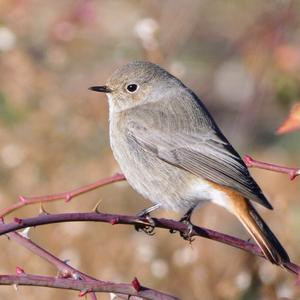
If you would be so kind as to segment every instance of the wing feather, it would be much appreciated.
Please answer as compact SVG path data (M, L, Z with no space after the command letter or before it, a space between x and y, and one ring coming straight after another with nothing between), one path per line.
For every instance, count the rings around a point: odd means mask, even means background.
M209 134L204 134L200 130L200 135L196 132L181 132L177 130L175 133L163 128L165 127L156 128L160 124L148 128L147 123L140 118L137 122L131 121L128 125L128 134L142 147L146 150L156 154L158 158L163 160L168 163L188 171L197 176L202 177L224 186L230 187L239 192L248 199L256 201L266 207L271 209L272 207L269 203L256 183L249 173L247 168L242 160L235 150L223 136L211 128L208 130Z

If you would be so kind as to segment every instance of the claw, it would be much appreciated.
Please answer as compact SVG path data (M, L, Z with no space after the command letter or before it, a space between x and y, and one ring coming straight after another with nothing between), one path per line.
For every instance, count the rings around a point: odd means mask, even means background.
M139 218L136 222L135 226L134 226L136 231L142 231L148 235L152 235L151 236L155 234L154 229L155 231L155 223L153 219L151 218L150 213L151 212L161 206L158 204L155 205L149 208L145 209L136 215L139 217ZM140 218L145 218L146 218L147 222L141 221Z
M180 236L185 240L189 241L191 243L195 240L192 238L193 226L193 225L191 221L191 216L193 211L195 207L191 207L184 215L179 221L180 222L186 225L187 225L187 230L184 232L180 232ZM171 228L170 233L174 233L177 231L172 229Z
M155 234L155 223L153 219L151 218L149 214L146 215L142 217L146 218L147 222L142 221L138 219L135 225L134 226L136 231L142 231L148 235L152 236L153 235Z
M185 240L189 241L191 243L195 240L192 237L193 228L193 224L188 220L184 220L182 221L181 222L187 225L187 230L184 232L180 232L180 236Z

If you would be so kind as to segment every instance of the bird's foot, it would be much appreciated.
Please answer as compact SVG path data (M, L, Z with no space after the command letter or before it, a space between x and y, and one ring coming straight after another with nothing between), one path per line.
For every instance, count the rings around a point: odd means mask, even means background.
M180 236L185 240L189 241L191 243L195 240L192 238L193 226L192 222L191 221L191 211L189 211L178 221L180 222L186 225L187 225L187 229L183 232L180 232ZM171 228L170 233L174 233L177 231L172 229Z
M142 210L141 212L137 214L138 219L135 224L134 227L136 231L142 231L148 235L152 235L151 236L155 234L155 223L153 219L150 215L150 211L151 212L160 206L157 204L149 208ZM146 219L146 222L142 220L139 219L144 218Z
M142 217L145 218L146 218L147 222L141 221L143 220L138 219L134 227L136 231L142 231L148 235L152 236L153 235L155 234L155 223L153 219L152 219L150 215L146 215ZM141 218L140 216L139 218Z
M187 225L187 229L185 231L181 232L180 231L180 236L185 240L189 241L191 243L195 240L192 237L193 228L193 224L191 223L190 219L188 219L182 218L181 220L180 218L180 222L186 225Z

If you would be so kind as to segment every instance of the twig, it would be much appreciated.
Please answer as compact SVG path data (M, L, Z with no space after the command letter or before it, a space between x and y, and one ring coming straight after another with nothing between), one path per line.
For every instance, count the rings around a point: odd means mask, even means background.
M87 212L85 213L67 213L61 214L41 215L36 217L23 219L15 218L13 222L0 225L0 235L2 235L17 230L28 227L37 226L54 223L78 221L103 222L110 223L113 225L120 224L124 224L144 226L152 226L148 222L146 218L138 218L135 216L108 214L97 212ZM200 236L226 244L236 248L238 248L258 256L265 258L262 252L258 246L254 244L229 235L214 231L203 227L193 226L191 236ZM184 233L188 230L188 226L182 222L161 218L152 218L156 228L162 228L174 231L178 231ZM300 274L300 267L293 263L286 263L284 267L296 275Z
M16 241L16 242L35 254L47 261L58 269L58 277L63 278L71 278L79 280L85 279L86 280L95 280L101 282L103 282L97 279L87 275L72 267L49 252L36 244L28 238L16 232L12 232L7 234L10 240ZM97 300L96 294L92 292L88 294L92 300Z
M61 278L46 276L34 275L24 273L20 275L0 275L0 285L13 285L38 286L64 289L75 290L80 291L79 296L82 297L88 293L92 291L96 292L115 293L117 289L117 292L121 294L137 296L143 299L152 300L179 300L179 298L175 297L141 286L141 290L137 291L132 285L126 284L105 283L97 281L91 280L79 280L67 278Z
M63 278L67 279L67 278L79 280L90 281L95 281L104 285L109 285L113 284L112 282L108 282L102 281L86 274L74 268L58 258L46 250L36 244L31 240L23 235L16 232L11 232L6 234L9 238L11 240L15 241L35 254L47 261L58 269L59 273L58 274L58 278ZM117 294L122 292L125 285L124 283L120 284L114 283L114 289L110 292ZM92 300L96 300L97 298L94 292L88 291L87 293ZM172 299L174 300L178 298L164 298L165 296L163 293L159 299ZM131 288L133 284L127 284L128 288ZM126 299L128 299L129 294L126 294ZM160 294L160 292L156 291L157 294ZM117 287L121 285L121 289ZM118 295L121 297L124 295ZM153 299L158 299L157 297Z
M120 173L116 173L116 174L110 177L102 179L88 185L69 191L56 194L41 196L34 197L30 197L20 196L18 202L9 207L0 210L0 219L12 212L22 207L29 205L60 200L64 200L65 202L69 202L73 198L87 192L112 183L125 180L124 175Z
M253 167L272 171L281 173L285 173L289 175L290 180L291 180L295 179L299 174L300 176L300 169L298 168L289 167L283 166L278 165L255 160L251 157L247 155L244 156L244 161L246 165L248 168Z

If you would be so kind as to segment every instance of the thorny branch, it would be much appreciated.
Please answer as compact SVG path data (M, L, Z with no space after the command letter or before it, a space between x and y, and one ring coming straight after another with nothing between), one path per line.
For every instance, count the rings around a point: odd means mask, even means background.
M18 271L16 276L12 275L0 275L0 284L9 284L26 285L42 286L56 288L80 290L79 296L89 295L92 300L97 300L95 292L108 292L116 294L122 298L125 294L127 300L129 296L137 296L137 299L149 299L178 300L178 298L141 286L136 277L131 284L115 283L102 281L88 275L72 267L49 252L36 244L27 237L27 232L20 234L16 232L11 232L6 234L10 240L13 240L50 263L58 269L58 277L40 276L25 273L21 268L17 267ZM73 281L59 280L57 279L68 279Z
M24 219L14 218L14 222L0 225L0 235L6 234L11 239L16 241L23 246L52 264L58 269L59 273L57 277L52 277L28 274L22 271L15 275L0 275L0 285L5 284L44 286L50 287L76 290L80 291L79 296L89 295L92 300L97 300L95 292L110 292L115 293L122 297L132 296L132 299L140 297L144 299L179 299L150 289L141 287L138 281L134 280L131 285L129 284L105 282L89 276L73 268L27 238L14 231L19 229L48 224L61 222L82 221L94 221L110 223L113 225L118 224L126 224L143 226L149 228L153 224L149 224L147 219L139 218L135 216L129 216L100 213L96 208L96 212L56 214L48 215L43 214L36 217ZM28 197L20 196L17 203L0 211L0 218L24 206L29 205L60 200L67 202L73 198L87 192L111 183L125 180L124 175L118 173L110 177L99 180L96 182L67 192L38 197ZM194 226L191 236L200 236L226 244L249 252L253 254L264 258L263 254L257 245L234 237L201 227ZM255 160L249 156L245 156L244 160L248 168L254 167L288 174L291 180L300 174L300 169L276 165ZM173 231L186 232L187 228L185 224L171 220L153 218L155 227L167 229ZM292 262L284 265L287 270L298 275L300 274L300 267Z
M72 199L80 195L98 188L112 183L121 181L126 180L125 176L121 173L117 173L109 177L105 178L97 181L93 183L70 191L55 194L47 195L43 196L31 197L20 196L18 202L4 209L0 210L0 218L5 216L25 206L39 203L43 203L61 200L68 202ZM285 173L289 175L290 180L295 179L300 173L300 168L282 166L275 164L268 163L260 161L254 159L248 155L244 155L244 162L248 168L254 167L281 173Z
M55 256L46 250L39 246L29 239L27 229L30 228L26 228L22 234L15 232L11 232L6 235L12 240L16 242L35 254L42 258L57 268L58 272L58 276L56 277L63 278L71 278L79 280L94 280L99 282L103 282L97 279L87 275L72 267L65 262L59 259ZM94 292L90 292L89 295L92 300L96 300L97 298Z
M97 292L104 292L108 293L113 292L117 289L120 294L130 295L137 296L143 299L152 300L180 300L178 298L171 296L140 286L140 290L138 291L132 286L126 284L104 283L99 281L91 280L79 280L67 278L62 278L46 276L28 274L24 273L25 274L13 275L0 275L0 284L3 285L13 285L13 284L29 286L37 286L55 288L66 289L71 290L75 290L79 291L79 297L83 297L88 293L92 291Z
M0 225L0 235L15 231L23 228L55 223L78 221L101 222L109 223L113 225L122 224L144 226L146 227L151 225L146 218L139 218L136 216L109 214L97 212L88 212L84 213L69 213L45 215L41 215L36 217L23 219L15 218L13 222ZM258 246L250 242L242 240L238 238L215 231L203 227L193 226L193 229L191 233L191 237L196 236L201 236L213 240L244 250L253 254L264 258L264 255ZM161 218L153 218L153 220L155 227L184 233L188 230L188 226L182 222ZM300 274L300 267L293 263L287 263L283 266L289 271L298 275Z
M50 202L54 201L63 200L66 202L68 202L73 198L82 194L112 183L125 180L124 175L120 173L116 173L110 177L102 179L88 185L69 191L61 193L48 195L44 196L30 197L20 196L18 202L9 207L0 210L0 219L12 212L25 206L40 203Z
M285 173L289 175L290 180L292 180L296 178L300 173L300 169L298 168L282 166L275 164L268 163L256 160L251 157L247 155L244 156L244 161L245 163L248 168L253 167L272 171L281 173Z

